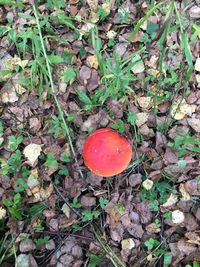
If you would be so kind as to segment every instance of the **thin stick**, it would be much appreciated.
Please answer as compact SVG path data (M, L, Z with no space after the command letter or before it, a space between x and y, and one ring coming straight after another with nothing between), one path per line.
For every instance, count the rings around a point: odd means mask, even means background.
M52 235L63 236L64 234L64 236L68 235L66 236L70 237L68 236L75 237L85 240L94 241L92 242L96 241L94 238L85 236L83 235L73 233L65 232L59 232L45 231L41 231L37 230L36 233L43 233Z
M82 217L80 212L73 207L70 203L67 198L63 196L59 189L54 185L54 188L55 190L58 194L63 200L72 211L80 218Z
M40 24L36 7L34 3L32 3L34 13L38 29L40 40L46 63L48 73L50 84L50 88L57 106L61 119L63 122L64 127L67 134L68 139L70 146L72 152L76 163L78 164L78 160L77 160L75 151L73 146L72 141L70 134L69 129L67 125L66 121L64 117L64 114L59 103L57 98L55 89L51 72L50 64L48 58L42 34ZM79 169L80 176L83 178L84 178L82 171Z

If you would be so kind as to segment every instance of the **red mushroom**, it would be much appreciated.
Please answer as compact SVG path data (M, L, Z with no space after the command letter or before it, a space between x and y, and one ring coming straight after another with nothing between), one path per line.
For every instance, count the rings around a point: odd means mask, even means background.
M84 144L83 151L83 156L85 165L94 173L99 176L108 177L116 175L120 173L126 169L130 162L132 157L132 147L125 138L120 135L115 131L109 128L103 128L98 130L97 130L90 135L87 139Z

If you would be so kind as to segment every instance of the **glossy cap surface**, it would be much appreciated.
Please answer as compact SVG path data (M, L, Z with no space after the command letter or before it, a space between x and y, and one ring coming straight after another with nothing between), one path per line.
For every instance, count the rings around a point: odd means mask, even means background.
M115 131L109 128L103 128L98 130L97 130L90 135L86 140L84 144L83 151L83 156L85 165L94 173L99 176L108 177L116 175L120 173L126 169L130 162L132 157L132 150L131 146L127 140Z

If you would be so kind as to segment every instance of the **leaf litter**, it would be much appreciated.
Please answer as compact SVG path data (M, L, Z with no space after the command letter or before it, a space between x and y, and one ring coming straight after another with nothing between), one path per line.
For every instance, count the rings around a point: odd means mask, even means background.
M45 39L52 70L56 93L70 129L70 134L77 159L76 163L69 145L69 140L52 96L49 96L49 86L43 65L44 59L37 42L38 50L34 50L33 34L36 29L31 5L22 4L21 9L7 5L3 6L4 14L1 21L0 72L0 99L2 104L0 108L1 164L0 191L1 204L0 211L0 219L7 227L1 230L2 235L8 234L3 251L12 240L17 254L15 266L73 266L106 266L113 266L112 260L120 259L118 266L164 266L184 266L199 261L199 232L200 210L198 205L200 168L199 161L200 149L199 134L200 130L199 73L199 29L197 24L199 17L199 4L187 7L184 3L175 3L179 17L170 23L159 9L152 15L148 1L139 4L128 0L121 4L116 1L71 1L65 6L61 0L55 8L52 0L44 4L38 4L43 34L51 33ZM81 154L84 141L88 134L101 127L113 127L128 138L137 153L131 165L123 174L107 180L93 174L84 166ZM115 53L122 57L131 57L125 68L130 64L130 72L116 73ZM163 60L162 39L163 33L167 34L165 44L169 51ZM94 222L102 231L101 238L97 240L92 227ZM188 81L187 62L192 66L192 74ZM5 261L14 261L14 255L6 254ZM141 46L146 52L136 53L133 57L132 52L138 51ZM112 64L106 67L107 73L102 65L110 60ZM186 33L180 34L181 27L188 27ZM129 41L129 35L134 27L134 37ZM92 37L91 31L97 29L99 34ZM113 77L117 77L117 83L112 88ZM116 93L115 88L119 83L121 89ZM180 23L187 17L188 25ZM24 30L32 43L27 42ZM13 30L9 28L9 23L13 23ZM84 173L84 179L80 176L80 170ZM165 3L173 9L169 1ZM110 89L109 97L104 97ZM24 137L20 143L18 136Z

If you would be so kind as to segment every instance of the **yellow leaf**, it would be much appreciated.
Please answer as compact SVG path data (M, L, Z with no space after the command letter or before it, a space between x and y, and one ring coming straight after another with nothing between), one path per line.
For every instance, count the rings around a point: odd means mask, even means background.
M37 162L37 160L42 150L41 145L35 144L28 144L30 145L26 146L23 152L24 154L31 166L34 166Z
M94 68L97 69L98 67L98 60L96 56L97 55L90 55L92 56L88 56L87 59L87 63L90 68Z

